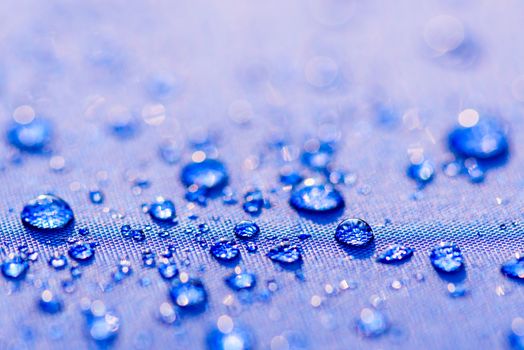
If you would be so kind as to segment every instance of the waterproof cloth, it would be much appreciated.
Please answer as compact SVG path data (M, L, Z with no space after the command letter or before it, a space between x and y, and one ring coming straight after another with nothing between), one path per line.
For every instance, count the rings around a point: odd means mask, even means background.
M339 1L311 0L250 2L100 1L3 1L0 5L0 96L3 132L41 119L48 121L44 146L25 147L35 134L19 141L7 136L1 146L0 229L3 273L0 277L0 349L83 349L87 348L148 349L252 348L259 349L490 349L511 347L523 333L523 286L500 273L501 265L523 250L523 159L524 43L521 38L523 2L454 1ZM486 116L502 123L509 147L503 159L479 165L471 158L459 175L448 162L455 159L447 137L457 126L470 127ZM288 203L293 190L287 166L313 181L333 182L345 201L344 209L328 213L305 214ZM36 230L21 221L22 208L37 196L50 193L65 200L74 213L74 222L59 230ZM228 175L228 187L212 194L202 185L190 188L181 182L182 168L192 160L198 163L205 158L222 160ZM360 218L371 226L375 239L358 249L335 240L336 227L344 218ZM430 261L430 251L442 242L454 242L463 255L463 267L458 273L438 273ZM169 292L189 277L201 282L208 296L199 310L185 310L187 294L178 299ZM168 224L153 220L148 211L158 196L173 201L177 220ZM394 265L377 262L377 255L394 243L414 249L412 258ZM287 240L301 252L301 260L293 264L278 263L267 257L270 250ZM211 255L211 246L220 239L233 240L241 255L230 263ZM255 274L256 284L251 290L234 291L223 279L240 270ZM242 219L256 222L261 232L254 239L238 239L233 229ZM407 170L411 162L418 163L423 155L434 167L428 172L412 179ZM179 269L176 278L163 278L158 269L167 259ZM48 264L54 255L65 255L67 266L61 269ZM13 279L7 276L26 264L28 270ZM70 250L78 243L89 243L85 250ZM244 195L252 190L250 201L244 207ZM488 140L483 150L493 148L493 139Z

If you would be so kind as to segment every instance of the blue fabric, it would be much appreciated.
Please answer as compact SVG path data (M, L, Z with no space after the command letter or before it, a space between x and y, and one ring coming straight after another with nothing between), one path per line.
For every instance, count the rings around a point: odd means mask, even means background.
M51 146L39 154L21 152L7 142L0 146L3 162L0 191L1 261L25 245L39 254L22 281L0 280L0 349L99 348L90 335L82 309L89 301L100 300L120 318L118 335L111 347L118 349L201 348L220 316L227 315L250 332L258 349L470 349L507 347L513 319L524 316L522 286L500 274L500 265L522 250L523 157L524 45L521 38L523 2L381 1L330 0L245 2L99 1L73 3L58 1L2 1L1 8L0 102L6 132L13 120L24 118L24 104L54 125ZM347 185L336 185L347 203L342 212L315 216L298 214L289 204L289 188L278 182L282 165L300 168L300 151L311 137L332 140L335 167L349 172ZM448 134L457 124L457 115L468 107L504 120L509 129L510 149L508 160L487 172L483 182L474 183L465 176L447 177L441 166L452 158L447 145ZM181 315L171 326L157 320L160 306L169 300L169 282L162 279L156 268L144 267L143 252L150 248L157 259L173 245L179 271L201 279L208 293L207 309L197 315ZM229 185L239 200L238 204L224 203L220 195L205 206L189 202L179 176L183 165L202 156L197 150L222 160L229 172ZM24 227L19 217L25 203L46 192L67 200L75 214L74 224L61 232L40 233ZM363 218L374 230L375 240L364 249L345 248L334 237L337 224L345 218ZM428 253L443 240L456 243L464 254L465 270L452 276L438 274L431 265ZM94 261L77 269L54 270L47 264L53 253L66 253L75 240L97 243ZM378 309L392 325L387 333L370 339L357 332L355 323L363 309ZM300 246L303 261L299 268L281 266L268 259L266 253L284 238ZM410 156L422 150L435 166L435 179L422 188L406 174ZM158 195L174 202L179 225L167 227L151 220L141 205L153 203ZM376 263L374 256L396 242L415 249L412 259L399 266ZM219 262L208 252L211 244L221 238L238 240L241 258L232 264ZM224 281L237 266L256 275L257 284L249 294L234 292ZM234 225L242 220L254 220L260 228L255 252L234 235ZM242 194L259 188L270 203L255 218L242 210ZM44 288L63 299L63 311L50 315L41 311L37 302ZM133 273L118 283L113 281L120 259L129 259ZM144 229L144 241L122 237L121 225ZM102 190L105 199L100 205L90 201L90 190ZM454 288L466 288L465 296L452 297ZM194 235L204 223L210 228L199 235Z

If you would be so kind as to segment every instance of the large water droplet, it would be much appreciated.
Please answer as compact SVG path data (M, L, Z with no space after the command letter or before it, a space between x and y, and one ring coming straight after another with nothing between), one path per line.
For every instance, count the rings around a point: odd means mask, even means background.
M520 257L516 258L515 258L508 261L504 263L501 267L501 273L507 277L518 280L524 280L524 257Z
M291 264L299 262L302 260L301 250L298 246L290 244L289 242L283 242L269 250L267 256L272 260L279 263L287 264Z
M364 308L361 312L359 317L356 322L357 332L361 335L365 337L377 337L382 335L387 332L389 328L389 324L385 316L379 311L374 309L368 308Z
M446 273L450 273L458 271L463 268L464 264L464 259L460 249L455 243L442 242L431 251L430 258L431 262L433 266L437 271Z
M292 191L290 199L290 205L297 210L311 213L322 212L328 212L337 210L343 208L345 204L344 200L340 192L328 184L315 184L315 182L310 179L306 179L301 185Z
M191 311L197 311L202 309L206 306L207 302L207 293L201 281L197 279L190 279L186 281L177 280L173 285L170 290L170 296L172 300L178 307Z
M413 255L414 249L398 244L396 244L391 246L379 254L377 258L377 261L385 264L401 262L407 260Z
M234 273L225 278L225 281L228 286L235 291L251 289L256 286L256 276L252 273L242 272L244 273Z
M255 222L251 221L241 221L235 225L234 232L236 236L242 239L250 239L258 235L260 231L259 227Z
M56 196L47 194L48 195L41 195L27 203L24 207L21 213L21 219L24 224L36 229L48 230L62 228L71 222L74 218L73 212L68 203Z
M29 267L28 263L18 255L12 255L2 263L2 273L5 277L9 279L14 280L22 279L26 274Z
M217 259L221 261L228 261L226 262L232 261L236 259L240 256L240 252L238 248L234 242L223 239L216 242L211 246L210 251L213 256Z
M150 216L155 220L164 222L173 221L176 216L175 206L173 202L165 199L161 197L158 197L155 202L150 205L149 212Z
M195 187L195 191L199 190L206 194L217 192L224 188L228 182L228 176L227 171L223 163L214 159L206 159L201 162L193 162L188 164L182 169L181 176L181 180L184 185L189 188L191 187Z
M506 130L500 121L496 119L485 118L481 118L477 123L471 126L459 127L451 132L448 139L451 151L464 158L472 157L479 159L488 159L498 157L507 154L509 146Z
M7 138L10 144L23 151L35 153L43 150L50 142L52 138L52 126L46 119L37 118L27 123L15 123L7 130Z
M354 218L344 220L336 227L335 239L340 243L350 246L357 247L361 247L366 245L370 243L374 238L373 231L371 227L368 223L363 220Z
M79 262L86 262L90 260L94 257L95 251L92 245L93 244L85 243L76 243L76 244L70 247L68 251L69 256L73 259Z

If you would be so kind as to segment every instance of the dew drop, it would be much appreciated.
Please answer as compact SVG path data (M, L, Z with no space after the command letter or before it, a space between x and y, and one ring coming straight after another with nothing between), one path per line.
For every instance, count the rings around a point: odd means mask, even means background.
M503 264L502 265L500 270L503 275L509 278L517 280L524 280L524 257L519 256L518 258L515 258L508 261Z
M26 204L21 213L21 219L24 224L34 229L49 230L62 228L69 224L74 218L73 212L68 203L62 199L53 195L47 194L45 195L40 195Z
M40 310L46 313L51 314L55 314L61 312L63 308L63 304L62 300L55 295L49 290L44 290L41 294L38 303Z
M227 262L232 261L236 259L240 256L240 252L238 248L234 242L223 239L216 242L211 246L210 251L213 256L218 260Z
M46 146L51 142L53 130L51 124L45 119L37 118L27 123L15 123L7 130L7 139L10 144L22 151L33 153L37 153L43 151Z
M158 269L159 273L164 280L170 280L177 276L179 272L177 267L175 263L170 261L166 261L159 264Z
M252 273L244 272L242 273L234 273L225 278L225 281L228 286L235 291L246 290L254 288L256 284L256 276Z
M67 258L65 255L61 254L54 254L49 260L49 265L52 267L57 270L61 270L65 268L66 267L68 263Z
M85 262L89 261L94 258L95 252L94 248L93 248L92 244L86 243L77 243L69 248L68 253L70 257L76 261L81 262Z
M256 215L260 214L263 208L265 203L263 195L260 190L252 190L254 191L247 192L244 196L243 210L247 213L252 215Z
M146 237L146 236L143 230L141 229L134 229L130 231L130 235L134 241L138 242L142 242L145 241Z
M352 218L344 220L337 226L335 235L335 239L340 243L350 246L357 247L361 247L366 245L370 243L374 238L373 231L371 227L368 223L363 220L355 218Z
M190 311L196 311L201 310L206 307L207 301L207 293L205 288L201 281L197 279L189 279L186 281L182 281L178 280L174 282L170 290L170 296L174 304L182 309Z
M315 184L314 181L308 181L311 179L306 179L301 185L292 191L289 201L291 206L298 211L313 213L328 212L334 211L342 208L346 205L340 192L328 184Z
M214 159L205 159L201 162L193 162L184 166L181 173L181 182L188 188L195 187L204 194L209 194L214 193L222 189L227 185L229 181L227 171L223 163Z
M243 239L251 239L258 235L260 231L259 227L255 222L251 221L241 221L235 225L234 232L237 237Z
M432 250L430 254L430 260L433 266L437 271L445 273L451 273L456 272L462 269L464 265L464 259L460 249L455 243L442 242Z
M89 191L89 198L92 204L102 204L104 201L104 194L99 190Z
M8 279L15 280L19 280L24 278L29 268L28 263L18 255L10 255L9 258L2 263L2 274Z
M159 221L164 222L173 221L176 216L175 206L173 202L165 199L161 197L158 197L155 202L151 204L148 212L153 219Z
M290 264L297 263L302 261L302 257L301 250L298 246L290 244L289 242L283 242L270 249L267 254L268 258L275 262L286 264Z
M396 263L404 261L408 259L413 255L414 249L398 244L396 244L391 246L379 254L376 261L387 264Z

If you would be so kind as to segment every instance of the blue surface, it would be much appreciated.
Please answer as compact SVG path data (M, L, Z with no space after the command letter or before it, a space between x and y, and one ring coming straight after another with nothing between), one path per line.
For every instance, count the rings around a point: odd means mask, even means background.
M0 257L3 273L0 277L0 349L92 349L108 347L117 349L200 348L243 342L257 349L501 349L524 344L524 287L518 279L501 274L501 266L523 250L524 174L524 43L521 38L524 4L519 1L384 1L328 0L243 2L228 0L216 2L134 1L6 1L0 2L0 111L4 141L0 145ZM74 213L74 221L61 229L42 232L25 227L19 216L29 200L49 192L67 201ZM294 184L310 178L332 183L346 204L328 212L294 210L289 203ZM375 239L363 248L348 247L335 242L335 229L344 218L361 218L371 225ZM450 275L437 272L430 263L430 251L442 241L457 243L464 258L464 269ZM159 196L173 201L177 219L169 222L154 221L147 209ZM395 243L415 249L412 257L400 264L380 264L377 255ZM235 240L241 257L233 262L217 261L209 251L219 239ZM37 120L47 120L53 131L25 134L26 148L8 131L16 123L26 126ZM180 181L185 164L202 164L207 158L224 162L202 177ZM507 144L498 135L477 138L476 117L500 120ZM433 165L434 175L422 186L407 175L407 168L426 159ZM252 289L235 291L224 280L233 274L253 273L257 283ZM248 240L236 238L235 225L243 220L255 221L261 232ZM264 203L257 194L254 211L244 212L244 194L259 189ZM266 255L285 239L293 249L276 253L285 263L274 262ZM200 180L205 186L217 185L217 193L190 186ZM458 128L466 133L450 146L450 133ZM520 264L505 270L506 275L519 275ZM103 193L102 201L92 198L94 190ZM85 241L89 249L72 248ZM4 278L6 269L18 278Z

